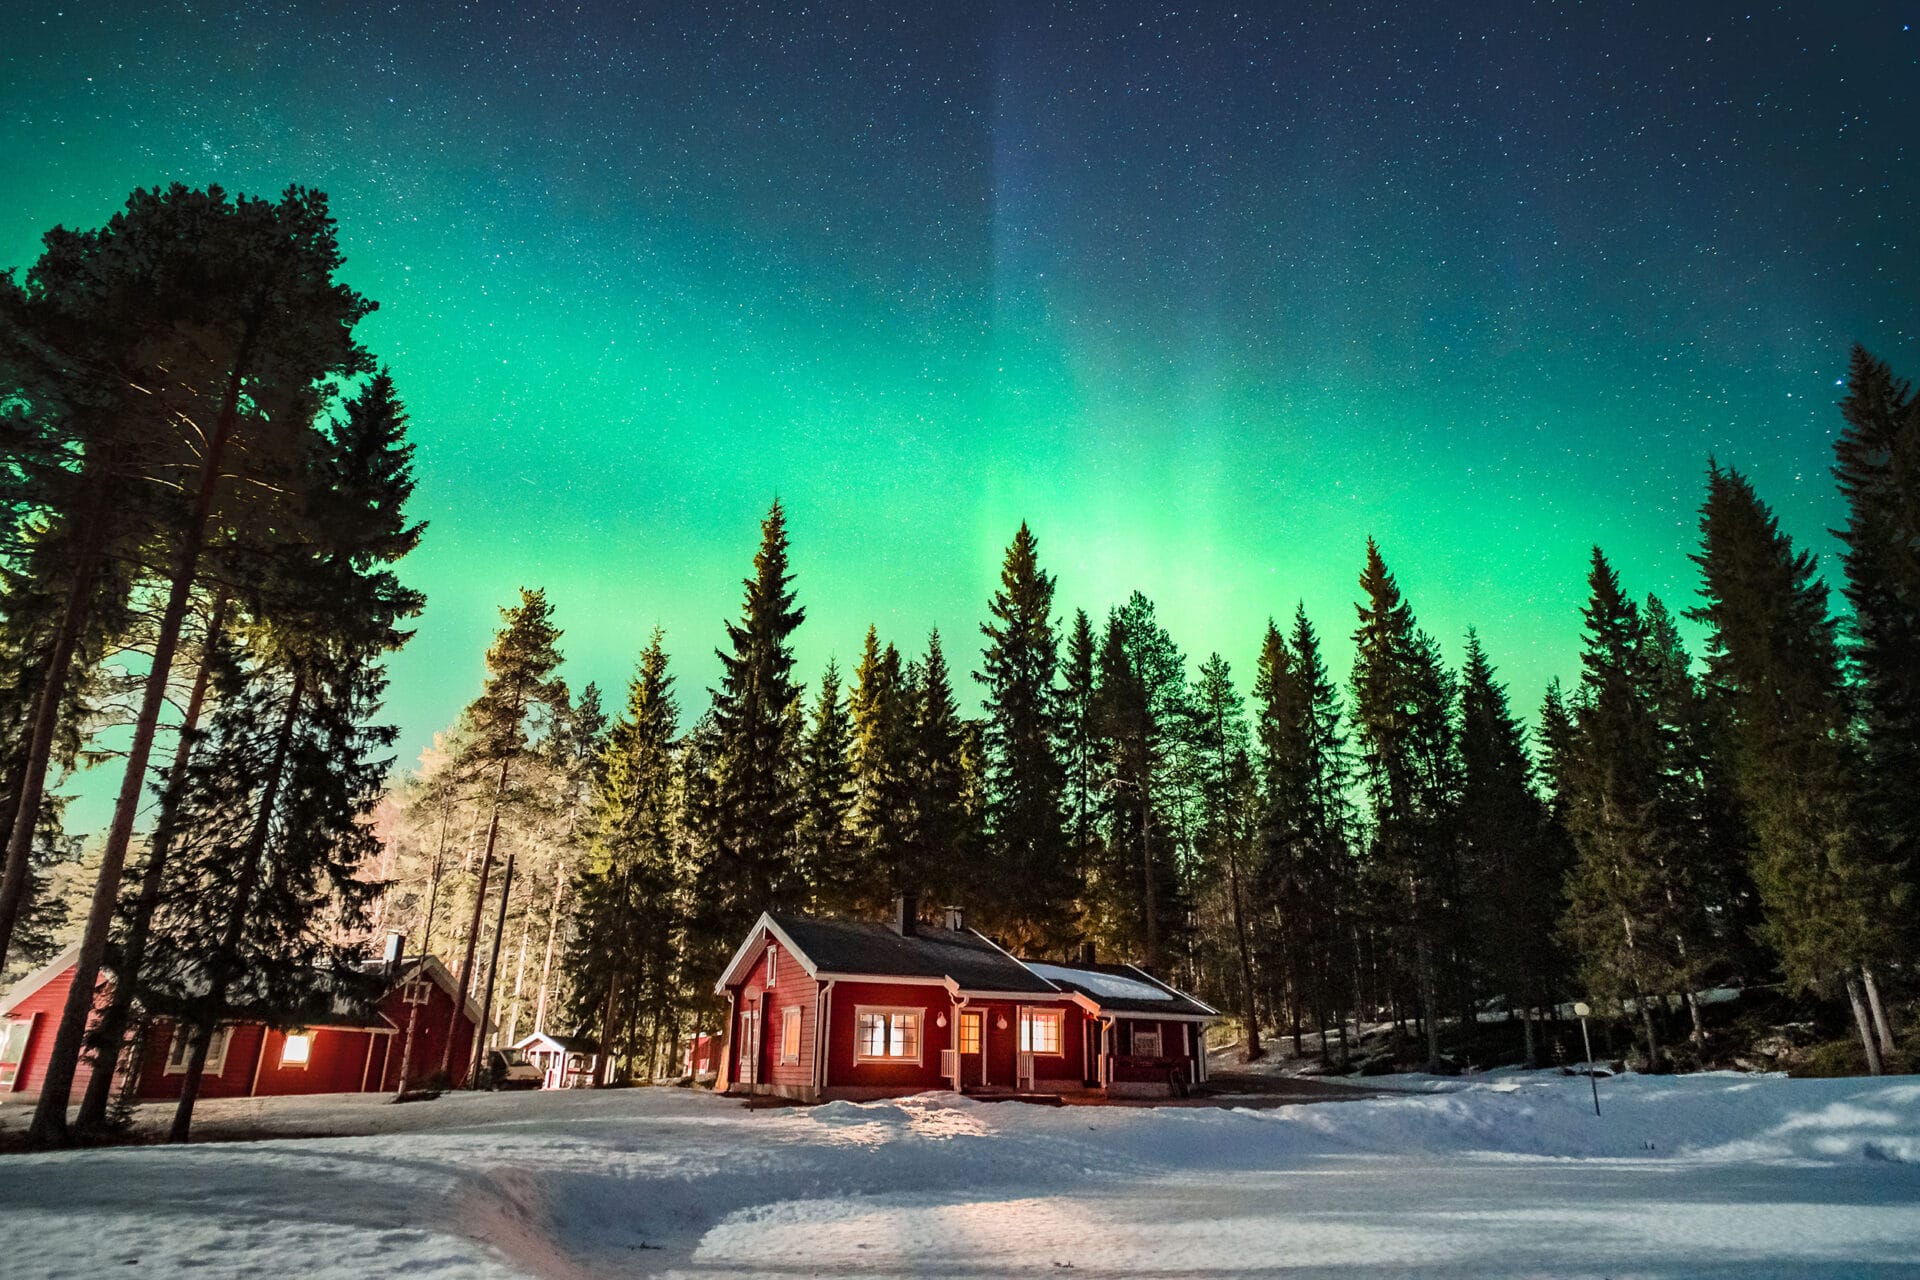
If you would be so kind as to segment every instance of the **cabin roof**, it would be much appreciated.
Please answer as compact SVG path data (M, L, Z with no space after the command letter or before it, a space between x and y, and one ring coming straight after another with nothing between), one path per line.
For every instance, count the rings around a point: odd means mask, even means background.
M891 925L879 922L832 920L781 914L768 917L819 974L949 979L963 990L1056 995L1059 990L977 932L920 925L912 935L902 936Z
M1124 964L1056 963L1030 960L1023 962L1027 967L1060 988L1076 992L1094 1001L1103 1012L1186 1018L1217 1016L1217 1011L1154 977L1136 966Z

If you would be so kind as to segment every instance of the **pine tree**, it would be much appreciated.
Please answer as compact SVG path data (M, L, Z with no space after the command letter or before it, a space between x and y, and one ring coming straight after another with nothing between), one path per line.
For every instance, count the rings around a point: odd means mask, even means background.
M703 962L717 967L764 910L785 908L803 901L806 892L798 873L795 838L800 810L801 752L805 727L800 687L793 679L791 637L804 618L791 589L785 512L776 500L763 522L753 576L747 579L741 621L727 624L730 648L719 652L723 670L720 687L713 691L713 774L703 830L695 928Z
M1023 521L1006 553L998 589L989 602L990 621L981 625L987 641L975 679L985 686L985 741L989 786L988 863L999 889L998 900L986 905L1003 930L1022 945L1045 951L1069 945L1079 934L1073 911L1081 890L1081 870L1074 865L1062 817L1063 766L1059 756L1058 649L1052 614L1055 579L1039 568L1036 539Z
M324 196L292 187L278 203L244 198L230 202L218 187L195 193L177 185L167 192L137 192L124 212L70 259L83 263L73 315L79 324L151 326L153 340L135 348L138 359L118 374L152 394L155 404L178 421L198 424L183 454L191 460L166 529L167 587L71 990L55 1040L31 1130L32 1141L45 1146L65 1140L68 1102L154 744L181 634L204 567L204 553L222 503L284 505L275 486L234 486L233 476L302 452L324 389L369 370L370 362L351 330L373 307L333 278L342 261Z
M1844 985L1857 1011L1862 1009L1856 972L1891 955L1894 880L1878 857L1863 821L1859 756L1852 735L1853 713L1826 586L1815 576L1813 556L1797 550L1742 474L1713 465L1701 519L1702 604L1692 616L1710 627L1707 663L1712 690L1730 711L1735 776L1755 838L1754 876L1765 910L1764 936L1776 952L1792 988L1832 994ZM1866 1017L1858 1026L1869 1065L1879 1075L1881 1046Z

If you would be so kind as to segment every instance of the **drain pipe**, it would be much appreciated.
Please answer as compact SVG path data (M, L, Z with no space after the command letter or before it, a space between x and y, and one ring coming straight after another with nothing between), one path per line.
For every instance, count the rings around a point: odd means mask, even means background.
M823 1096L828 1084L831 1055L830 1051L832 994L836 979L828 979L820 990L816 1005L816 1067L815 1076L818 1082L819 1091Z

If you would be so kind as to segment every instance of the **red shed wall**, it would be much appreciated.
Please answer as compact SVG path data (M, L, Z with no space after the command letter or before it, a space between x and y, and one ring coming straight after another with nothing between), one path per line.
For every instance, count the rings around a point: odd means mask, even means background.
M309 1031L313 1038L308 1064L303 1067L281 1065L286 1033L268 1029L254 1093L260 1096L358 1092L364 1087L377 1088L381 1078L369 1070L380 1054L379 1042L389 1038L364 1029L334 1028L314 1028Z
M397 1028L377 1076L381 1090L398 1092L402 1059L406 1058L409 1081L416 1086L438 1073L447 1042L451 1022L453 1044L447 1068L455 1086L464 1081L471 1067L474 1027L470 1019L457 1011L452 998L436 983L430 983L429 1001L422 1006L407 1005L397 988L384 996L378 1008ZM417 1008L410 1054L406 1047L409 1013Z
M31 1020L32 1026L19 1072L9 1092L38 1094L42 1087L64 1005L72 985L75 970L70 966L32 994L6 1016L6 1020ZM75 1072L72 1095L77 1101L87 1086L92 1072L84 1056ZM96 990L102 995L108 988L104 981Z
M211 1061L201 1081L199 1098L248 1097L266 1029L259 1023L242 1023L234 1026L219 1075L213 1074ZM139 1095L142 1099L163 1100L178 1099L185 1074L166 1072L166 1066L175 1026L170 1020L158 1019L149 1025Z
M734 1066L729 1079L740 1080L739 1056L753 1048L742 1043L740 1013L750 1008L760 1009L762 1017L759 1052L761 1069L753 1076L757 1082L801 1089L812 1088L816 1030L818 985L788 949L771 937L763 937L754 953L747 980L735 988L735 1023L730 1040ZM779 1058L783 1012L795 1008L800 1014L800 1045L795 1060L785 1063ZM768 949L775 954L775 984L770 992L766 987Z
M839 980L830 991L831 1015L827 1088L890 1089L905 1093L946 1086L940 1072L942 1052L952 1046L954 1004L944 985L867 982ZM920 1063L856 1062L855 1046L858 1005L922 1009L922 1051ZM949 1024L943 1028L935 1023L944 1014Z

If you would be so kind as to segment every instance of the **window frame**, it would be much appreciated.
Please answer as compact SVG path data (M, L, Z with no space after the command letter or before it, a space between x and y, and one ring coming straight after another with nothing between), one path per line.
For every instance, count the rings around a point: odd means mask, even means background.
M854 1062L864 1064L889 1065L925 1065L925 1008L898 1006L856 1005L854 1025ZM912 1018L914 1031L914 1051L912 1055L887 1053L878 1056L865 1052L862 1024L869 1015L885 1019L887 1045L890 1050L895 1040L893 1019L898 1018Z
M186 1024L175 1023L163 1071L164 1075L186 1075L190 1058L191 1044ZM231 1023L216 1026L211 1033L206 1063L203 1072L203 1076L222 1077L234 1027Z
M1134 1023L1129 1038L1130 1056L1158 1058L1164 1057L1164 1036L1161 1028L1155 1023L1150 1029L1139 1024ZM1143 1051L1140 1044L1142 1037L1150 1037L1154 1047L1151 1053Z
M764 990L771 991L776 989L777 979L778 943L769 943L766 954L766 973L764 985Z
M781 1025L778 1062L784 1065L796 1064L800 1061L801 1041L803 1029L801 1006L795 1005L783 1008L781 1012Z
M20 1075L24 1072L28 1050L32 1042L38 1015L29 1015L25 1018L11 1017L0 1019L0 1061L11 1067L11 1073L0 1079L0 1091L11 1092L17 1088ZM21 1031L16 1059L8 1059L4 1057L7 1044L11 1042L17 1028Z
M1050 1007L1028 1007L1022 1011L1020 1022L1020 1051L1038 1056L1065 1057L1064 1037L1065 1019L1064 1010ZM1034 1026L1043 1022L1052 1027L1053 1048L1035 1048Z
M284 1035L278 1067L283 1070L306 1070L311 1064L317 1033L309 1029L303 1031L289 1032ZM305 1048L304 1056L297 1061L290 1060L288 1056L289 1048L295 1040L303 1041Z

